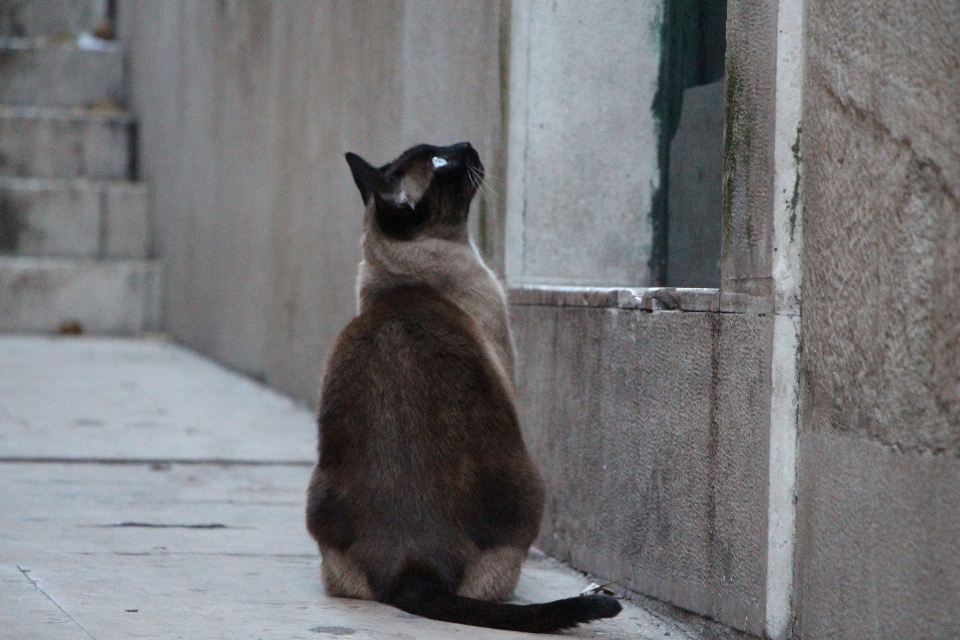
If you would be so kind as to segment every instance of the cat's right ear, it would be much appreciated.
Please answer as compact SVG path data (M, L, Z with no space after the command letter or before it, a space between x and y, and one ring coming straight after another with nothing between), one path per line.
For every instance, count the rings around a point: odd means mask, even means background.
M359 190L365 205L369 204L370 199L374 192L379 193L385 193L389 188L388 182L381 172L359 156L348 151L345 155L346 160L351 170L355 182Z

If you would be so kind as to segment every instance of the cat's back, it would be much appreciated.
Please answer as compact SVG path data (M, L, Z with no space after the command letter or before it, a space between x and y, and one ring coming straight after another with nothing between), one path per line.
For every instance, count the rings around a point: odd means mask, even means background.
M389 343L397 347L402 343L428 348L428 352L418 352L424 356L438 349L466 354L472 350L476 343L477 329L472 320L457 306L426 285L406 285L387 288L367 297L363 309L347 326L340 335L334 348L330 365L338 363L339 357L354 357L359 354L377 357L379 348ZM417 353L405 355L416 357Z
M382 291L368 300L363 311L343 330L331 354L321 393L320 406L321 450L331 451L341 445L358 451L395 445L416 450L416 442L463 444L464 440L506 439L522 447L510 388L474 321L459 308L428 286L401 286ZM366 434L367 442L357 440L358 434ZM474 424L479 417L484 424Z
M392 576L407 558L457 558L473 549L508 544L527 546L535 535L543 496L539 477L524 447L512 395L474 324L464 312L427 287L397 287L374 300L344 329L331 355L321 393L319 418L320 460L314 478L311 526L316 538L353 551L376 575Z
M389 379L394 386L402 379L395 376L412 375L403 382L418 387L430 386L425 376L451 368L471 367L486 375L490 374L483 341L474 321L456 305L427 285L408 285L390 288L368 297L363 309L342 331L335 344L328 363L321 403L329 392L335 392L328 385L350 384L358 375L368 383L380 384ZM374 363L380 368L370 369Z

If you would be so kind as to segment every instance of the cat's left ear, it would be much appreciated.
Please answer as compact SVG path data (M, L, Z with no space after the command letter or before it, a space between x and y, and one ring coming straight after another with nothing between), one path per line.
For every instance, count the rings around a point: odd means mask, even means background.
M389 190L389 186L388 182L381 172L358 155L350 152L345 153L346 160L351 170L355 182L360 192L365 205L369 204L370 199L373 193L384 193Z

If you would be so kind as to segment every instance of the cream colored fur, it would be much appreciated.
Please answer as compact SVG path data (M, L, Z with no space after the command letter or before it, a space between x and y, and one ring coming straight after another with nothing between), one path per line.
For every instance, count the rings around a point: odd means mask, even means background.
M334 597L342 597L362 599L375 599L365 574L358 565L347 556L336 549L322 548L321 578L328 595Z
M502 601L511 597L518 582L523 561L527 554L527 550L510 547L499 547L482 552L477 559L467 566L458 594L462 596L489 601Z
M476 323L494 360L498 365L509 389L514 391L514 346L509 327L505 295L495 275L485 264L463 228L463 234L445 238L426 236L410 241L399 241L386 238L370 229L372 214L368 211L365 234L362 241L363 259L359 266L358 283L358 308L363 311L365 297L378 290L405 284L423 284L431 287L457 306Z

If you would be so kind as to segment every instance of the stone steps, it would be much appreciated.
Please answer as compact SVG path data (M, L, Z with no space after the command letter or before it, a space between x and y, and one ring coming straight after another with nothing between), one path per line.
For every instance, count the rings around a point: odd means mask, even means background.
M147 260L118 260L9 256L0 256L0 332L37 332L48 333L80 331L91 334L135 334L156 329L158 325L161 268L159 262Z
M136 334L158 328L161 265L149 258L148 190L136 181L136 134L134 117L124 110L124 60L120 43L95 38L90 33L108 17L108 0L0 0L0 255L0 332Z
M95 181L83 179L64 179L12 178L0 178L0 253L33 256L97 258L146 258L148 237L147 194L145 185L123 181Z
M20 39L0 38L0 61L3 71L0 75L0 103L17 106L21 105L62 107L89 106L106 101L118 102L123 94L124 73L122 51L117 43L86 37L86 48L77 47L77 40L73 38L65 42L55 42L45 38Z
M107 15L107 0L3 0L0 4L0 36L25 37L60 34L65 33L76 34L94 29Z
M0 109L0 176L47 177L61 178L80 177L99 179L127 179L131 177L134 160L131 151L131 138L135 121L129 113L112 109L70 108L2 105Z

